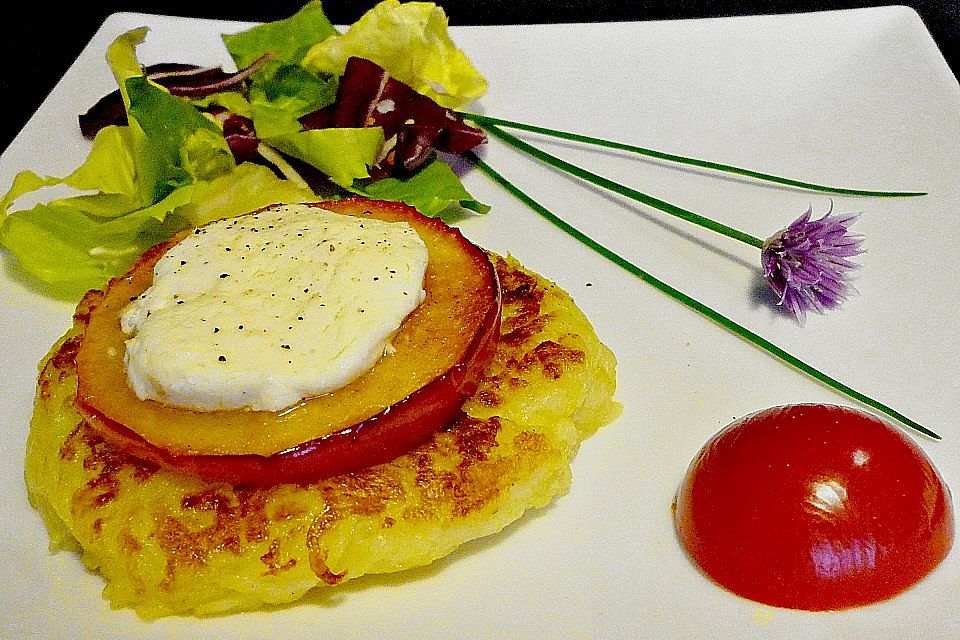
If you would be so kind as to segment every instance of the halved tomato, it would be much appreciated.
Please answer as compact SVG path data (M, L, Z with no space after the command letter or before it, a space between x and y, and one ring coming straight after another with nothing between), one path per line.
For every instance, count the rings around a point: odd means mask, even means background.
M93 309L78 352L78 404L91 425L117 445L137 456L211 480L256 484L307 481L344 473L388 461L419 444L451 420L475 387L493 354L499 334L500 296L496 273L487 255L442 221L424 217L405 204L352 198L314 205L341 214L410 223L427 245L429 260L424 286L427 295L423 303L406 319L392 339L395 350L349 385L277 412L238 410L196 411L138 398L128 384L124 364L125 335L120 328L119 315L130 300L151 286L154 264L176 240L147 251L127 274L108 283L102 302Z
M692 462L675 501L675 524L681 541L695 563L720 585L746 598L774 606L815 611L845 609L885 600L909 588L939 565L952 547L954 522L950 492L924 452L898 430L873 416L841 406L795 405L768 409L738 421L711 438Z

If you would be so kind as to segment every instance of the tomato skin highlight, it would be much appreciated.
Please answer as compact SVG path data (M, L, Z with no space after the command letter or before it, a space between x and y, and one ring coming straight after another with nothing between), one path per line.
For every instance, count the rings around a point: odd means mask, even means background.
M848 408L820 405L793 405L765 410L733 423L708 441L690 465L674 505L675 526L681 542L694 562L718 584L745 598L778 607L816 611L847 609L889 599L917 583L944 559L952 546L954 522L950 492L926 455L901 432L872 416Z

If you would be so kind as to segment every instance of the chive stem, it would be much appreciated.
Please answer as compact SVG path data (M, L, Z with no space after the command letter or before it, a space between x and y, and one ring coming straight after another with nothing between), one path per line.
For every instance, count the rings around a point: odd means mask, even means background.
M844 195L876 197L905 197L926 195L926 192L904 191L882 191L855 189L829 186L801 181L735 166L668 153L620 142L488 116L466 112L458 114L474 122L484 128L492 125L530 132L543 135L637 154L657 159L728 173L802 189Z
M696 213L672 204L613 181L563 160L525 142L494 125L481 125L482 129L490 133L510 146L531 156L542 162L603 188L607 189L625 197L747 244L756 248L762 248L765 242L761 239L705 217Z
M729 331L751 343L789 365L837 391L853 399L881 412L908 427L927 436L939 440L940 436L894 409L850 387L801 360L759 335L657 278L580 231L547 209L521 190L477 156L470 151L467 158L492 180L537 213L575 239L668 296L701 314Z

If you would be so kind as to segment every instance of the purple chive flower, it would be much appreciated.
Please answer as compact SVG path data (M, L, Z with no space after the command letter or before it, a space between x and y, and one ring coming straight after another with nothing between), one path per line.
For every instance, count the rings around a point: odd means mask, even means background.
M853 288L844 281L845 273L860 266L849 259L865 251L861 247L864 240L863 236L849 233L849 226L858 218L859 214L832 215L832 209L818 220L811 220L812 207L787 227L767 240L762 247L761 262L766 280L779 299L779 303L802 324L808 311L824 312L839 305Z

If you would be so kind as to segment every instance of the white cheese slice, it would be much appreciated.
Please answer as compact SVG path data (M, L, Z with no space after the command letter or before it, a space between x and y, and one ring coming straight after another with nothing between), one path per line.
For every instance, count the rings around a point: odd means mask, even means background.
M128 336L125 358L128 380L138 397L198 410L243 409L276 411L346 385L373 366L389 347L390 337L424 298L423 284L428 258L425 244L410 224L352 217L304 205L278 205L258 213L214 222L196 231L168 251L155 265L153 285L121 312L121 327Z

